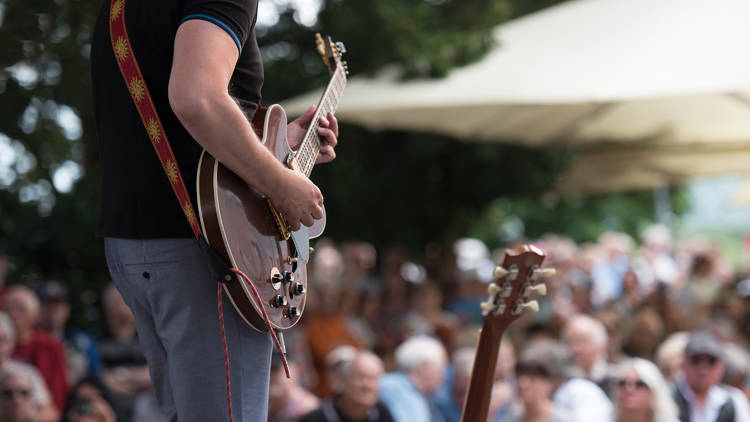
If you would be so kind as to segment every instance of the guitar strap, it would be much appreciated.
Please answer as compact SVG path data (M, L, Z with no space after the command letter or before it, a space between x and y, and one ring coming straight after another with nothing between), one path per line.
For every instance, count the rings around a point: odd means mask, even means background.
M150 93L137 62L127 31L125 19L125 0L112 0L110 4L109 19L110 39L117 64L131 97L175 195L192 230L201 247L206 253L214 277L218 282L218 307L225 361L228 414L232 422L229 358L224 324L222 298L222 283L236 281L239 277L246 282L254 293L257 301L261 304L261 310L269 331L281 356L288 378L289 372L285 355L263 306L263 302L251 280L238 269L230 267L212 250L203 237L197 217L176 159Z

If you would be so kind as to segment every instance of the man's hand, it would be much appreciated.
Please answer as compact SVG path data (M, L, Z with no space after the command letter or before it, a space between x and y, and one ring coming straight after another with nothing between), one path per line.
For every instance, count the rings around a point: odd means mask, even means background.
M337 144L338 130L338 124L334 114L329 112L326 116L321 116L319 122L318 134L321 139L321 147L315 163L318 164L332 161L336 156L334 148ZM301 142L311 122L316 110L316 106L311 106L303 115L290 123L287 128L287 141L292 149L296 149Z
M323 197L319 189L304 175L293 170L285 170L282 178L272 191L268 195L271 201L280 213L281 212L292 229L295 230L300 229L300 223L311 227L315 220L323 218Z

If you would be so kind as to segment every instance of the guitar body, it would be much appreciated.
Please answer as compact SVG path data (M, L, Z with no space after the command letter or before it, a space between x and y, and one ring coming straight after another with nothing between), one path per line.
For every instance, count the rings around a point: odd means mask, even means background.
M296 232L290 229L284 218L266 197L224 166L204 150L198 165L197 195L198 209L203 235L210 246L224 262L241 271L251 280L251 285L239 277L222 285L235 308L249 325L259 331L268 331L269 327L263 318L264 310L268 317L270 328L274 330L289 329L298 322L304 310L307 285L307 264L310 254L309 240L321 235L325 227L325 214L310 227L302 226ZM344 48L342 43L334 44L329 37L323 38L316 33L316 44L319 53L328 67L331 78L306 131L296 150L291 149L287 140L287 115L280 105L257 109L251 125L264 145L283 165L309 178L322 144L317 134L322 116L334 112L346 84L346 64L341 58ZM256 295L251 286L258 290Z
M297 323L304 309L307 284L306 260L298 259L292 238L283 238L275 215L264 196L204 151L199 162L197 190L200 220L206 240L215 252L229 264L245 273L253 282L261 298L272 325L276 329L288 329ZM273 105L264 112L259 110L254 119L254 128L262 128L262 141L280 162L285 163L292 152L286 137L287 119L284 110L279 105ZM249 325L260 331L268 331L267 327L261 316L261 305L246 282L239 280L224 284L224 288L235 308ZM322 232L325 224L325 216L311 227L300 230L298 236L318 237ZM291 274L291 279L280 282L273 280L274 274ZM279 303L278 297L284 297L284 304ZM302 286L302 293L298 295L298 285ZM304 250L304 256L308 255L310 251Z

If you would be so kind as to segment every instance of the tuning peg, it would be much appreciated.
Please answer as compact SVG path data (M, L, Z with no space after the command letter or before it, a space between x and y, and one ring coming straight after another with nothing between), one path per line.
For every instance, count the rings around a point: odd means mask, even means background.
M538 268L534 270L534 273L535 277L547 277L552 276L556 274L556 269L554 268Z
M527 308L534 312L538 312L539 310L539 305L538 301L534 300L531 301L522 303L521 305L523 308Z
M501 287L494 283L490 283L487 289L488 294L490 295L494 295L501 292L502 291Z
M547 293L547 289L546 284L542 283L532 286L528 287L528 289L533 291L537 293L537 294L541 296L545 296Z
M496 278L501 278L507 275L508 273L508 271L504 268L500 266L496 266L494 270L493 275Z
M496 305L494 303L490 302L481 302L480 304L480 308L481 308L483 312L488 313L492 311L496 308Z
M336 45L338 49L341 53L346 53L346 48L343 42L337 42Z

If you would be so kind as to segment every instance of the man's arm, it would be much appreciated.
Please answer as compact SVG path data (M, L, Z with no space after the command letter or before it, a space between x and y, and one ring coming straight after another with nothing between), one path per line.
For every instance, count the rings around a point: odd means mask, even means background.
M176 35L173 62L169 85L169 100L172 108L178 118L195 140L217 159L248 183L267 196L284 215L292 228L297 229L300 223L310 226L315 219L322 218L323 197L318 188L303 175L284 167L258 139L241 110L228 93L229 82L239 56L237 44L227 33L213 23L201 20L189 20L180 25Z

